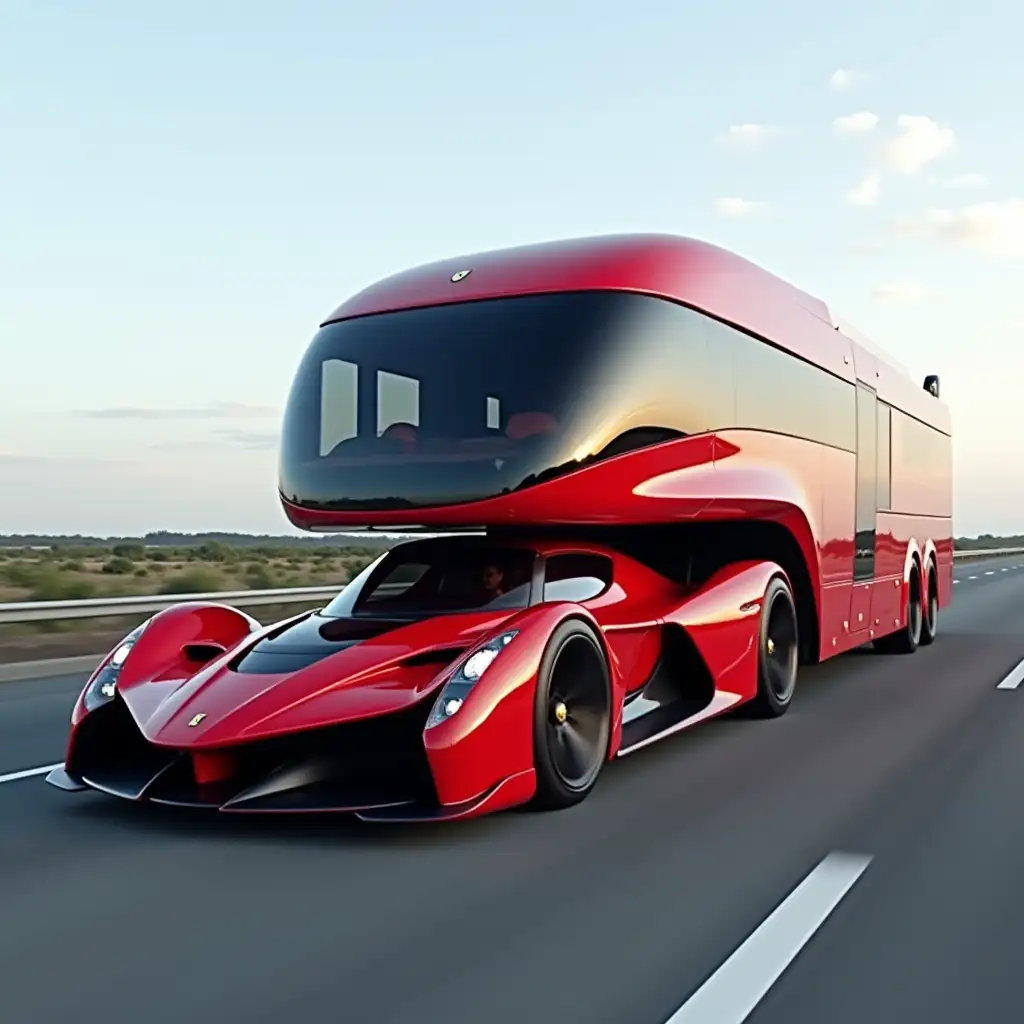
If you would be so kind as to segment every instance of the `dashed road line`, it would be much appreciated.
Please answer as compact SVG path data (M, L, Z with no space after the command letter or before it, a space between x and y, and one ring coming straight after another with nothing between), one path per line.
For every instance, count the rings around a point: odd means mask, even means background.
M863 873L873 858L867 855L834 852L825 857L783 902L664 1024L742 1024Z
M1024 680L1024 660L1022 660L1001 681L997 684L997 688L1002 689L1017 689Z

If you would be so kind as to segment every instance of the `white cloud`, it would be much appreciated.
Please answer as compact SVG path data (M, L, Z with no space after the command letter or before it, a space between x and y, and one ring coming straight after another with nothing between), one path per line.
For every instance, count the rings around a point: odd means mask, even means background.
M900 303L912 303L920 301L930 295L931 291L921 284L910 281L895 281L880 285L872 290L872 297L878 301L891 304Z
M764 202L747 200L737 197L725 197L714 200L714 210L721 215L733 218L748 218L754 216L763 215L771 211L770 205Z
M209 436L193 439L183 439L156 443L151 446L155 450L174 451L209 451L234 447L252 450L272 450L277 448L280 439L277 433L266 431L218 430Z
M896 222L895 227L904 233L929 238L975 251L997 259L1024 259L1024 200L1015 198L999 202L990 202L971 205L960 210L934 209L919 218L905 218Z
M280 411L272 407L234 402L221 402L209 405L179 408L129 407L112 407L80 411L78 415L94 419L118 420L194 420L278 417Z
M956 139L951 129L941 126L928 117L919 115L901 115L898 119L899 133L887 142L884 148L885 159L891 169L907 175L915 174L928 163L952 152L956 146Z
M872 171L867 174L855 187L847 191L845 195L846 202L851 205L862 206L871 206L877 204L880 194L880 174Z
M834 91L841 92L846 92L867 79L867 75L863 72L855 70L839 68L829 77L829 85Z
M945 187L957 189L962 188L978 188L987 186L989 183L987 178L983 174L971 172L952 177L945 182Z
M833 122L833 126L838 134L846 136L859 135L869 133L877 126L879 119L874 113L866 111L856 113L836 118Z
M745 150L755 149L780 133L780 129L773 125L753 123L731 125L726 133L718 137L719 143L733 148Z

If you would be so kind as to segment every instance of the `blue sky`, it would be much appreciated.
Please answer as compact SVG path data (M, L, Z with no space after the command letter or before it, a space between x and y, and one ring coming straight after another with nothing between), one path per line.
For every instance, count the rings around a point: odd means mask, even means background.
M425 260L536 240L626 230L657 230L697 236L734 249L820 297L919 375L938 371L955 418L957 532L1024 532L1024 441L1016 412L1024 365L1024 139L1018 129L1024 70L1018 56L1024 9L985 0L961 7L912 0L835 5L805 2L693 4L521 1L511 5L452 3L179 2L173 5L29 1L0 4L0 531L123 533L153 529L286 531L275 493L277 423L294 367L317 324L342 298L382 275Z

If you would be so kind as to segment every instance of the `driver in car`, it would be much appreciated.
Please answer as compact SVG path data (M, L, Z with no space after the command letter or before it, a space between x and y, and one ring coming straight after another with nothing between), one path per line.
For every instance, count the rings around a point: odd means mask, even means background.
M481 603L485 604L505 594L505 575L502 569L493 564L488 564L483 567L481 575L482 599Z

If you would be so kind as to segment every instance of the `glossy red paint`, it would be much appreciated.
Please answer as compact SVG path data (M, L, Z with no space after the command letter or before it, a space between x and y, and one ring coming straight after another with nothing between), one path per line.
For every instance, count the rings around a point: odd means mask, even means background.
M487 527L546 557L585 551L612 559L612 582L601 594L579 603L538 603L520 611L444 615L396 626L292 671L257 675L237 671L236 659L282 626L260 629L247 617L217 605L183 605L155 617L124 664L117 691L142 736L155 751L188 751L197 784L225 782L249 746L356 723L426 712L471 649L512 628L520 631L488 668L453 716L422 732L420 741L438 806L424 809L373 807L362 817L457 820L526 802L535 794L534 710L539 666L552 633L572 615L591 623L605 648L611 686L610 759L751 700L757 694L762 602L770 580L779 575L791 586L810 660L824 659L905 628L912 580L936 584L940 608L952 598L951 472L934 447L922 456L921 423L950 434L950 412L853 330L836 322L825 304L724 249L670 236L631 236L548 244L445 261L409 271L374 285L338 308L328 321L422 306L546 292L589 290L633 291L679 303L755 336L847 382L850 395L871 395L868 415L857 402L856 440L831 443L754 426L731 425L628 451L489 499L437 507L348 512L314 510L281 499L290 520L305 529L330 531L355 527ZM635 548L650 529L714 529L723 540L718 562L696 581ZM678 718L647 737L637 730L668 649L665 636L688 636L709 680L704 690L686 690L692 680L675 678L676 697L654 696L648 702ZM870 461L870 507L857 509L863 471L861 431L874 420L882 445ZM189 655L190 645L206 642L226 649L201 667ZM69 758L85 714L81 699L75 709ZM431 651L446 653L439 661L421 657Z
M478 799L500 780L531 770L534 763L533 713L538 669L548 639L567 617L582 617L603 635L611 666L612 704L615 714L608 756L612 760L620 750L623 700L628 690L643 683L638 675L627 683L614 650L625 611L632 605L624 588L620 596L607 594L582 604L539 605L507 620L498 632L518 628L521 632L492 664L455 716L426 731L424 740L441 803L457 805ZM718 690L708 707L694 716L694 721L706 720L756 696L758 651L755 645L762 599L769 581L775 576L787 577L779 566L764 562L749 562L725 567L703 586L691 592L679 587L661 592L658 614L631 624L631 631L654 651L660 651L660 630L665 624L683 627L695 644ZM640 606L652 612L651 595L642 588L647 569L617 554L616 579L633 583ZM656 653L645 667L644 681L653 667Z
M411 707L439 684L439 665L406 666L402 663L413 655L421 655L435 648L470 645L505 621L508 615L469 614L441 616L398 628L331 655L292 673L268 675L241 674L230 667L231 658L222 659L188 679L151 710L148 694L126 686L122 694L146 738L154 745L176 749L214 749L391 713ZM197 713L205 716L196 727L189 724Z
M537 673L548 639L560 623L574 614L595 625L595 619L577 604L554 604L534 607L511 618L501 626L501 631L518 629L519 633L494 661L471 691L457 714L424 732L424 743L441 804L459 804L476 799L506 777L533 770L533 715Z
M533 798L536 788L535 770L531 769L508 777L480 796L461 804L448 804L424 813L400 810L396 813L385 810L356 812L356 817L368 821L381 821L396 820L408 823L424 823L465 821L526 804Z
M654 233L587 237L549 242L450 258L408 269L374 283L338 306L322 323L402 309L519 295L586 290L632 291L679 302L757 335L849 381L859 377L878 389L883 400L947 431L951 425L948 410L930 400L893 361L850 325L834 315L826 303L737 254L705 241L672 235ZM450 276L466 268L473 272L454 284Z
M839 653L901 626L905 596L894 583L900 575L907 582L913 557L927 576L929 552L933 552L941 608L952 598L951 470L917 470L919 454L893 421L891 441L891 507L877 512L876 567L871 579L854 583L854 510L856 499L856 461L854 452L752 429L730 429L632 452L499 498L435 508L351 513L314 511L283 501L287 516L298 526L316 531L361 526L421 526L437 528L500 524L618 524L755 518L782 523L798 541L813 587L819 659ZM834 316L827 304L734 253L698 240L658 234L575 239L457 257L406 270L376 283L340 305L324 322L418 307L538 293L583 290L633 291L683 304L762 339L849 382L874 389L879 401L949 436L951 413L858 332ZM466 269L472 272L453 283L451 276Z
M717 691L735 695L740 703L752 699L757 690L758 650L756 640L763 597L770 580L777 575L789 582L782 567L770 562L745 562L727 566L717 572L704 586L677 609L666 616L664 621L683 627L696 646L713 680Z
M194 775L198 784L205 785L219 783L231 778L236 768L236 758L229 752L194 752L191 757Z
M228 660L233 650L247 637L264 635L257 621L228 605L204 602L181 602L154 615L139 638L135 641L120 673L117 686L122 691L134 688L145 695L140 699L144 707L154 707L166 696L178 689L183 682L202 667L185 652L187 645L210 643L223 647L226 652L209 667ZM76 726L85 716L83 698L91 683L107 666L120 644L117 644L107 655L90 676L72 711L72 725Z
M282 499L288 518L302 529L335 532L349 525L420 526L438 529L512 524L593 525L674 521L698 518L714 497L714 436L705 435L657 445L590 465L570 474L500 497L465 504L413 510L375 513L339 513L302 508ZM642 492L648 480L670 474L686 481L694 497L680 496L670 504L658 495ZM595 493L603 495L600 503L593 501Z
M779 339L789 350L851 380L842 343L823 343L836 328L826 304L738 255L707 242L663 234L637 234L556 241L448 259L403 271L373 284L339 306L323 323L386 311L507 296L582 290L632 291L684 303L764 337ZM464 268L473 272L455 284L450 277Z
M743 647L749 643L751 609L775 567L758 564L731 567L698 589L675 584L618 551L599 545L544 539L527 543L545 556L584 552L606 556L613 561L612 584L584 604L546 603L508 614L448 615L401 626L294 672L275 676L240 675L229 667L236 658L282 625L251 629L251 621L216 606L178 606L154 618L124 665L119 691L143 736L156 748L190 751L195 781L208 785L231 777L237 753L249 742L383 714L424 701L431 703L461 660L487 639L513 628L519 632L470 693L457 715L423 732L423 744L444 817L468 817L528 801L534 793L533 711L537 671L549 636L570 615L590 622L603 640L610 665L614 722L608 757L619 750L622 704L628 689L638 689L650 674L660 651L659 631L669 622L686 627L709 665L744 699L754 692L737 681L744 671ZM182 645L200 640L222 644L231 650L191 674L181 655ZM463 657L439 671L436 666L402 667L410 655L463 646ZM730 700L710 711L724 710Z

